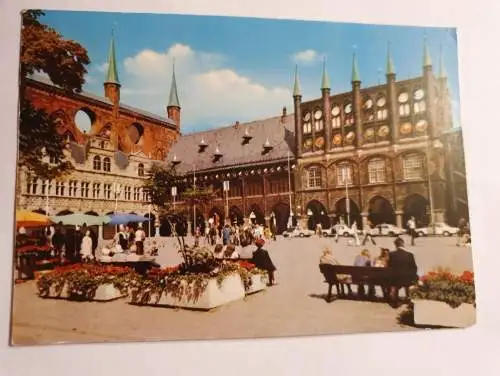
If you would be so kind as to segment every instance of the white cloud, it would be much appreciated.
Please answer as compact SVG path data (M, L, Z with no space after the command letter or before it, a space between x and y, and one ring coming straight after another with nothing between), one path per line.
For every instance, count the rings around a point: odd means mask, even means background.
M109 64L106 62L98 65L97 65L95 69L99 72L104 73L106 72Z
M311 64L316 62L320 60L320 56L317 51L310 49L306 49L308 50L300 51L292 55L292 59L295 63L299 64Z
M228 67L227 60L224 56L215 53L196 51L184 44L174 44L165 51L161 52L148 49L124 60L124 69L120 74L122 86L122 96L124 103L156 113L164 115L169 93L174 59L179 98L182 106L181 127L183 132L229 124L237 120L242 121L255 120L280 114L282 106L288 105L291 100L289 89L285 87L271 87L259 82Z

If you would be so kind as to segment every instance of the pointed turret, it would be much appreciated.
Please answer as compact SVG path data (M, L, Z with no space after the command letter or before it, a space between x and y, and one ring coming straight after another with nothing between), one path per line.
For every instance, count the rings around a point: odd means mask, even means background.
M114 31L112 31L112 34L108 59L108 68L105 82L103 83L108 84L108 83L120 85L117 69L116 62L115 50L114 35Z
M173 63L172 80L170 90L168 107L179 107L180 109L179 99L177 89L176 79L175 74L175 62Z
M331 87L329 78L326 67L326 55L323 59L323 64L322 81L321 88L322 90L326 89L330 89Z
M299 77L298 72L298 65L296 65L295 70L295 75L294 84L293 95L294 97L301 96L300 89Z
M391 53L390 44L391 43L388 43L387 52L387 58L386 75L394 75L395 73L395 69L394 64Z
M361 82L357 60L355 52L353 55L352 68L352 74L351 81L354 82Z
M424 45L423 60L423 64L424 68L427 67L431 67L432 65L432 63L428 47L427 40L425 37L424 41Z
M169 96L169 101L167 107L167 117L174 121L176 125L177 132L180 133L181 120L180 115L181 117L181 108L178 95L176 79L175 74L175 60L173 64L172 78Z

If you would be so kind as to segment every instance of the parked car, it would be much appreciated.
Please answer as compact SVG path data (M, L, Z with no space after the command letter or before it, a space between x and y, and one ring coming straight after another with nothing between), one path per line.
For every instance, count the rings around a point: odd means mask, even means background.
M344 224L338 224L334 226L340 237L341 236L348 237L354 235L354 232L351 227L348 226ZM363 232L359 230L358 229L358 234L360 234Z
M398 236L403 234L407 231L403 229L392 224L387 224L383 223L385 224L380 224L375 226L375 227L370 230L370 234L373 236Z
M416 232L419 237L431 235L450 236L456 235L459 230L457 227L453 227L448 225L444 223L435 223L434 225L430 225L426 227L416 228Z
M316 233L312 230L297 227L293 228L289 228L285 231L281 234L285 237L309 237L315 234Z
M336 226L333 226L330 228L322 231L322 236L325 237L332 237L336 236L337 233Z

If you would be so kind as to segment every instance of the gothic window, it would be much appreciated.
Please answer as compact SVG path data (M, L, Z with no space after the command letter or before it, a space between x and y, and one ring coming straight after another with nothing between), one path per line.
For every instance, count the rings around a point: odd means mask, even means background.
M422 155L418 154L409 154L403 157L403 176L404 180L409 180L424 179L424 160Z
M55 195L58 196L64 196L65 194L65 183L60 181L59 181L57 182L56 183L56 190Z
M344 107L344 125L347 126L351 126L353 123L354 125L353 107L352 103L346 103Z
M373 100L369 97L368 97L364 99L363 104L363 111L364 117L363 115L364 121L370 122L368 121L373 121L375 118L374 109L374 105Z
M322 184L321 173L321 171L319 167L312 167L307 170L307 187L310 188L321 188Z
M332 108L332 128L340 128L341 126L341 117L340 112L341 114L340 108L338 105L334 105Z
M111 199L111 184L104 184L104 197L107 199Z
M81 197L84 198L88 198L89 196L89 187L90 183L88 182L81 182Z
M94 170L100 170L101 168L101 156L100 158L97 154L94 158Z
M410 105L407 103L403 104L400 104L399 107L399 114L402 118L404 116L409 116L410 114Z
M138 176L144 176L144 164L140 163L139 162L138 169Z
M107 172L110 172L111 168L111 161L109 157L105 157L103 161L103 170Z
M133 192L133 200L136 201L140 201L140 196L141 198L140 192L140 188L136 187L134 187Z
M303 118L303 133L306 134L311 133L312 131L311 114L310 112L306 112Z
M49 180L44 180L42 181L41 190L41 194L44 195L50 195L51 187L51 181Z
M143 201L148 202L149 200L149 195L147 191L143 190L142 193L143 198L142 199Z
M68 196L70 196L72 197L77 195L77 181L73 180L71 180L70 182L69 180L68 192Z
M337 166L337 186L353 185L353 180L352 167L350 163L342 163Z
M125 200L129 200L130 202L131 198L131 188L130 186L126 186L124 190L125 198Z
M34 177L36 178L29 178L27 184L27 193L30 194L35 194L37 193L38 183L38 178Z
M380 183L384 183L386 180L386 167L385 160L381 158L373 158L368 163L368 176L370 184Z
M414 104L414 113L418 114L423 112L426 111L425 98L425 94L424 90L419 88L415 90L413 94Z
M100 183L93 183L92 196L94 198L99 198L100 196Z
M385 96L382 95L377 98L376 103L377 110L376 111L376 119L379 120L383 120L387 119L388 116L387 103Z
M314 126L315 132L317 132L322 131L324 127L323 120L323 113L321 109L317 109L314 113Z

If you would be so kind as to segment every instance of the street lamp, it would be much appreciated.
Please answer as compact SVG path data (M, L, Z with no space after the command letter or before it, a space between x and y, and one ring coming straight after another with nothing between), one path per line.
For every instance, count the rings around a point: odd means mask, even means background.
M432 187L432 183L430 167L430 149L439 150L443 148L443 145L440 140L436 139L434 141L429 143L428 147L426 148L427 172L429 201L430 211L430 218L432 229L432 233L435 234L435 227L434 204ZM435 168L436 170L436 165Z
M177 188L176 186L172 186L171 189L171 195L173 199L173 210L175 214L175 208L177 192Z
M228 220L230 224L229 214L228 201L228 194L230 186L230 182L228 181L223 181L223 190L225 194L225 221L227 224Z

